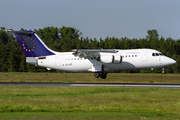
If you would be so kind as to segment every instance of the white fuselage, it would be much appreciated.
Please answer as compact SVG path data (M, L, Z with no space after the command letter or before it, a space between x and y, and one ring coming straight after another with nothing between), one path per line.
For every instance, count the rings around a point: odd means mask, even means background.
M107 54L118 55L122 56L122 62L117 64L113 63L104 63L100 61L96 61L98 60L93 58L91 59L86 59L74 56L73 53L74 52L70 52L58 53L57 51L55 55L46 56L45 58L37 59L37 65L40 66L45 67L49 69L54 69L63 71L76 72L97 72L101 71L101 67L100 66L104 65L104 71L108 72L110 71L125 70L144 69L161 68L170 65L174 64L175 62L174 60L170 58L163 55L161 55L153 56L153 54L159 53L161 52L151 49L134 49L130 50L117 50L116 49L117 53L105 53Z

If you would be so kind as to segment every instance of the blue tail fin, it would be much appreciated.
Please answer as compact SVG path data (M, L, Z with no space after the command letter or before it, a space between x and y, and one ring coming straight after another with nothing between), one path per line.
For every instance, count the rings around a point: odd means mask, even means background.
M45 45L43 41L39 38L35 32L31 31L22 31L24 32L18 31L13 31L15 36L17 39L17 40L21 47L26 57L39 57L43 56L54 55L55 53Z

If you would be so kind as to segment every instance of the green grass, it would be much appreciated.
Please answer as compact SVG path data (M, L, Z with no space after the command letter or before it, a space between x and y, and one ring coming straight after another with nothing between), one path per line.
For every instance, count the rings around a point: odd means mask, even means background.
M108 74L106 79L96 78L95 78L93 73L0 73L0 82L109 82L113 83L114 82L127 82L146 83L180 83L180 74L143 74L133 73L129 74L121 73L110 73Z
M135 88L101 87L44 87L22 86L8 86L0 86L0 119L25 119L29 120L34 119L75 119L98 119L123 119L127 120L132 119L155 119L159 120L164 119L180 119L180 89L147 88ZM180 83L180 74L133 74L111 73L108 74L107 79L98 79L93 76L93 73L0 73L0 82L120 82L151 83Z
M103 87L44 87L22 86L0 86L0 119L42 119L46 118L57 119L116 119L120 118L125 119L179 119L180 115L180 90L178 89L147 88L125 88Z
M153 119L157 120L168 119L174 119L178 120L180 117L180 115L178 114L168 114L164 115L148 113L135 113L113 112L32 112L34 113L26 112L20 112L22 113L17 112L15 113L0 113L0 118L3 119L11 119L15 120L24 119L28 120L35 119L41 120L48 119L55 120L59 119L72 120L85 120L83 119L90 120L99 120L103 119L108 120L110 119L117 120L121 119L126 120L135 120L144 119L149 120Z

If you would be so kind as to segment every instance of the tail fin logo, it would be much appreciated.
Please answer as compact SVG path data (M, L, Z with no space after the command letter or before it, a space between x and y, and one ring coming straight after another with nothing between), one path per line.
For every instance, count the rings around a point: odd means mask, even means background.
M17 40L21 47L26 57L38 57L43 56L54 55L54 51L53 51L47 47L44 43L35 33L36 32L30 31L22 31L24 32L18 31L13 31Z
M23 35L19 37L22 39L23 43L22 44L22 48L26 51L30 51L28 52L35 50L36 50L37 46L36 48L36 43L34 37L32 36L30 37L26 35ZM28 48L25 47L26 45L27 47Z

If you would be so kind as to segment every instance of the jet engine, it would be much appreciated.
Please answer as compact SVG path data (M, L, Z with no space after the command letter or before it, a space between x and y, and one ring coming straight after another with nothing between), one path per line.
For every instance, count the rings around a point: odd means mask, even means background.
M122 56L118 55L101 55L100 57L100 61L104 63L111 63L118 64L122 62Z
M100 62L107 63L113 63L113 55L101 55L100 60L102 61Z

